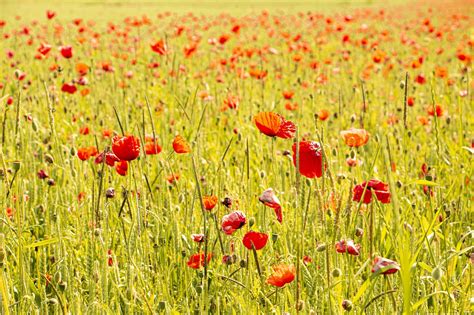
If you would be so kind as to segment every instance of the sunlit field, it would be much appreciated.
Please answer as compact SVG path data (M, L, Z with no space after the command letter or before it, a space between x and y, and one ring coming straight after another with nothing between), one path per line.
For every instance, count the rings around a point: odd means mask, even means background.
M178 1L174 2L50 1L1 1L0 12L0 314L451 314L474 313L473 274L474 255L473 200L474 107L473 103L474 9L472 1Z

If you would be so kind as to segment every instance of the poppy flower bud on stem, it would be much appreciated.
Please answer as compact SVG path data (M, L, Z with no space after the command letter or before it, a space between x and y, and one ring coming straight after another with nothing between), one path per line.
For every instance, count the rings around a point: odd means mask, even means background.
M13 170L16 172L20 169L21 163L20 161L13 161L12 166Z
M342 305L342 306L344 310L348 311L352 310L353 306L353 303L349 300L343 300Z
M336 278L340 277L342 273L340 269L339 268L335 268L332 272L332 276Z

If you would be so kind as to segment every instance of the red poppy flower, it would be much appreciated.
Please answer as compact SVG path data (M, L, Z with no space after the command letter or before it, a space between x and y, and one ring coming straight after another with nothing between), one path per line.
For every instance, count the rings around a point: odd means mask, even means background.
M244 236L242 241L244 245L247 249L252 249L252 243L256 250L259 250L263 248L267 243L268 239L268 235L264 233L255 232L253 231L249 231Z
M271 112L261 112L254 117L254 121L258 129L263 133L268 136L273 137L277 137L281 138L286 139L294 137L296 131L296 127L294 123L290 121L286 121L281 115Z
M203 204L205 209L209 211L211 211L216 205L218 201L218 200L217 196L204 196L202 199Z
M322 176L322 156L321 149L319 143L312 141L301 141L299 144L299 172L304 176L310 178L318 177L318 178ZM296 144L293 144L292 148L293 152L293 163L296 167Z
M73 54L72 53L72 46L61 46L59 49L62 56L67 59L71 58Z
M197 269L201 269L199 268L203 267L209 263L212 257L212 253L208 253L207 255L207 259L204 258L204 253L199 253L191 256L188 261L187 264L190 268Z
M279 264L281 265L274 266L272 275L266 280L266 283L270 284L277 287L283 287L285 284L290 283L294 280L296 272L294 265L289 265Z
M374 273L378 272L379 270L384 269L388 267L388 269L381 273L385 275L396 273L399 269L400 271L400 267L397 262L394 261L389 259L377 256L374 261L373 266L371 272Z
M51 20L52 19L56 16L56 12L55 12L51 10L47 10L46 13L47 19Z
M167 178L166 178L169 184L173 184L177 181L179 180L180 176L179 174L170 174L172 175L168 175Z
M101 154L97 155L97 156L94 162L96 163L94 164L99 164L103 162L104 158L104 154L105 155L105 163L110 166L113 167L115 164L115 162L119 162L121 160L112 152L108 152L106 153L102 152Z
M289 100L291 100L293 97L295 93L293 92L295 91L283 91L283 95L284 99Z
M435 116L439 117L443 116L444 112L443 107L440 105L436 105L434 109L432 105L428 106L427 111L428 115L433 116Z
M205 238L205 235L203 234L192 234L191 237L194 242L200 243L204 242Z
M71 83L64 83L62 86L61 91L64 92L71 94L74 94L77 90L77 89L75 85Z
M41 43L39 48L37 50L40 54L44 56L47 55L52 48L52 46L44 43Z
M236 211L224 216L223 216L221 225L222 229L227 235L231 235L237 230L244 226L246 223L246 218L244 214L240 211Z
M162 150L162 148L156 143L156 139L150 136L146 136L145 139L145 153L148 155L152 155L159 154Z
M122 176L125 176L127 174L128 168L128 162L124 160L123 161L119 161L115 164L115 168L117 173Z
M160 55L165 55L167 52L167 46L164 42L163 40L159 40L154 43L150 45L152 50Z
M350 147L359 147L365 145L369 140L370 135L365 129L361 129L351 128L350 129L342 131L341 130L341 135L344 139L346 145Z
M182 136L178 135L177 135L174 140L173 143L173 148L176 153L180 154L187 153L191 152L191 149L188 143Z
M120 160L129 161L135 160L140 154L140 144L139 139L133 136L114 136L112 142L112 151Z
M268 188L270 189L265 190L259 198L259 201L263 203L266 206L273 208L275 212L277 219L281 224L282 220L282 208L280 202L278 198L275 194L272 188Z
M342 240L336 243L336 251L339 253L346 253L346 252L351 255L357 256L361 253L359 251L361 246L359 245L361 244L354 244L353 240L347 240L349 241L343 240Z
M368 182L364 182L361 184L355 186L353 190L353 201L361 202L359 201L363 198L363 203L368 204L372 201L372 191L378 200L383 203L390 203L390 194L389 190L388 185L378 180L373 179ZM366 190L363 197L362 196L365 186L367 186Z

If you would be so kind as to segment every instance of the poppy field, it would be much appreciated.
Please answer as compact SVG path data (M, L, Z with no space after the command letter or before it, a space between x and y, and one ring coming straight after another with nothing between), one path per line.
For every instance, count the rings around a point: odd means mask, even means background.
M473 202L474 105L472 100L474 44L473 7L471 1L395 1L389 4L373 1L330 5L306 3L261 2L258 6L236 9L224 5L202 10L187 6L119 6L105 15L106 7L78 4L43 7L37 3L32 10L0 9L0 127L0 314L344 314L467 314L474 311L473 278L474 251Z

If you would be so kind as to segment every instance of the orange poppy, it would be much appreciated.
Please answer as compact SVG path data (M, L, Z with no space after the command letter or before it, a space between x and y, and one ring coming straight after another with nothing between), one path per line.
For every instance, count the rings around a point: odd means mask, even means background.
M77 73L81 76L85 76L88 72L89 71L89 67L85 64L83 63L79 63L77 64L76 65L76 69Z
M151 136L146 136L145 139L145 153L148 155L152 155L159 154L162 150L162 149L157 143L155 139Z
M218 201L218 200L217 196L205 196L202 198L202 202L203 204L205 209L209 211L211 211L216 205Z
M280 264L281 265L274 266L272 275L266 280L266 283L270 284L277 287L283 287L285 284L290 283L294 280L296 272L294 265L290 265Z
M324 121L329 117L330 113L325 109L320 110L317 114L319 120Z
M181 154L186 153L190 153L191 151L191 149L188 143L182 136L178 135L177 135L174 140L173 143L173 148L176 153Z
M359 147L364 145L368 142L370 135L365 129L361 129L351 128L349 130L341 131L341 134L346 144L347 145L351 147Z
M286 139L294 137L296 131L296 127L294 123L290 121L286 121L281 115L271 112L261 112L254 117L255 124L260 131L266 135L272 137L277 137L281 138Z

